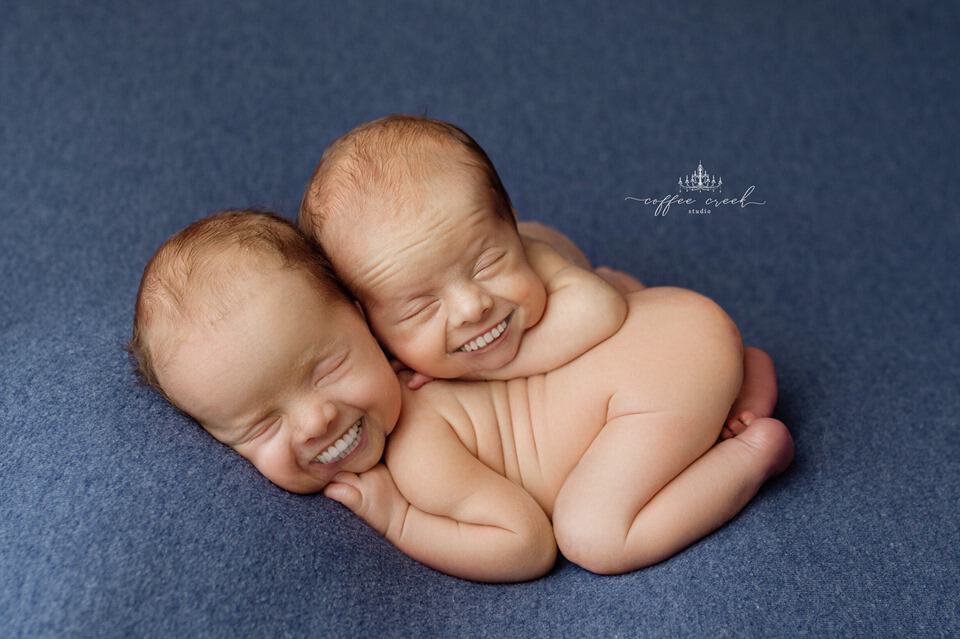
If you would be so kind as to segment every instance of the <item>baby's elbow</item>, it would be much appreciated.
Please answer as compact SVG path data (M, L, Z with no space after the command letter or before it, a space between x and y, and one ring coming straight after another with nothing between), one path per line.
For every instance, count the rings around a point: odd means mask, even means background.
M621 328L625 321L628 313L628 303L623 294L611 288L606 293L602 302L599 306L599 319L598 326L603 328L604 339L613 335Z
M544 514L540 512L539 517L533 518L518 532L521 542L517 548L514 565L517 571L514 577L518 581L538 578L548 573L555 564L558 550L556 541L551 524Z
M541 576L549 572L555 564L558 551L558 547L552 527L548 521L540 526L536 535L535 542L531 544L530 553L530 564L531 572L537 577Z
M555 565L558 552L558 546L552 531L548 538L542 539L538 549L536 568L536 575L541 576L547 574Z

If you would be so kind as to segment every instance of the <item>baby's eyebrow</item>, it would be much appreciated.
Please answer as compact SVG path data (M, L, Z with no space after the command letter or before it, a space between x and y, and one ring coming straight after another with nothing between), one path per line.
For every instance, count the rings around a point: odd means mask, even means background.
M429 293L429 287L424 287L421 281L417 283L417 289L410 286L400 286L398 292L382 296L374 295L366 296L363 301L365 305L373 309L383 309L405 304L425 295Z

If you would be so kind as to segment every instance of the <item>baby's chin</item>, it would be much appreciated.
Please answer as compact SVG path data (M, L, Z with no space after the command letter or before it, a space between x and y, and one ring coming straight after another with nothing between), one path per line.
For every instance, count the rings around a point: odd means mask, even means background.
M484 360L479 360L475 362L457 362L455 366L446 366L444 372L446 374L432 375L438 379L474 379L472 380L484 379L488 376L505 367L515 359L515 355L507 357Z
M365 439L362 450L356 451L360 453L345 461L347 462L338 468L334 469L334 473L342 471L352 472L359 474L367 471L374 467L382 458L385 445L385 436L379 429L371 428L364 435Z
M460 373L450 377L467 377L482 378L503 369L514 361L519 351L520 342L518 338L513 344L505 344L498 350L481 357L477 357L474 361L459 362ZM464 355L470 357L469 353Z

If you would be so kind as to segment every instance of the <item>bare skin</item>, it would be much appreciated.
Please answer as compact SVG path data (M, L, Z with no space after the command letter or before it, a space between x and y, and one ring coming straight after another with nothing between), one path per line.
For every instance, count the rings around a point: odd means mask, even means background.
M777 398L777 382L773 362L768 354L758 348L746 347L744 354L744 379L742 387L720 434L720 440L726 440L742 434L755 418L771 417Z
M517 489L531 496L551 521L559 549L573 562L601 575L623 572L660 562L729 520L750 500L764 482L787 467L793 455L793 443L787 428L776 419L746 416L745 428L736 436L716 443L720 429L741 387L742 351L733 323L703 298L678 289L654 288L629 295L630 313L621 332L571 363L544 376L493 384L434 382L415 393L404 391L402 419L388 442L387 465L362 474L341 473L324 493L349 507L409 555L440 570L471 579L495 581L534 577L549 564L542 518ZM497 547L502 555L478 550ZM532 565L517 558L539 558Z
M535 221L518 221L518 230L522 236L548 244L570 262L580 267L588 270L592 268L587 257L571 239L556 229Z
M777 398L777 383L773 360L765 351L755 347L744 347L744 371L743 384L721 431L719 442L742 434L755 417L771 417ZM556 250L575 263L584 268L591 268L589 261L572 240L556 229L537 222L519 222L520 231L522 235L548 243ZM641 282L627 273L602 266L593 271L625 295L646 288Z
M449 574L482 581L510 581L538 576L550 566L557 547L570 560L593 572L612 575L661 562L729 520L751 499L768 478L788 467L794 451L789 431L780 421L751 413L769 403L769 374L753 369L744 388L744 366L764 361L746 353L734 322L716 304L699 294L670 287L645 288L627 275L611 269L590 270L585 256L565 236L539 224L522 227L540 241L530 242L502 212L496 190L465 146L420 138L411 157L431 157L416 168L417 181L400 194L384 188L348 192L330 201L350 202L349 211L325 207L320 240L335 267L355 291L376 336L410 368L435 378L500 380L482 384L438 380L414 392L404 388L401 417L386 447L386 467L337 474L324 493L349 507L410 556ZM626 320L613 333L603 324L612 314L586 294L592 290L599 299L626 301ZM731 415L740 433L717 441Z
M777 398L777 384L773 361L767 353L757 347L744 347L744 380L739 394L731 409L720 435L719 442L743 433L752 417L771 417ZM628 273L603 266L593 268L586 256L570 238L555 228L535 221L518 221L518 228L522 237L546 243L572 263L583 268L590 269L624 295L646 288L640 281ZM413 371L407 382L408 388L415 390L434 378ZM399 372L405 367L397 360L393 360L394 369Z

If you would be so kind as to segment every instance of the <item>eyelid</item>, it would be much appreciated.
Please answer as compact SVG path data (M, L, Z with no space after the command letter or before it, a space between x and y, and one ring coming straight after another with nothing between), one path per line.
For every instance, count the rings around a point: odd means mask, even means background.
M320 362L315 366L313 374L315 383L319 383L325 379L340 368L349 355L349 349L338 355L326 359Z
M399 321L405 321L417 316L438 301L436 298L432 298L428 301L424 300L426 302L421 305L417 305L402 314Z
M243 443L247 443L260 437L273 427L281 418L279 415L269 415L255 422L253 426L249 432L249 436L244 439Z
M485 253L478 261L475 270L475 274L477 274L499 262L506 254L506 251L498 250Z

